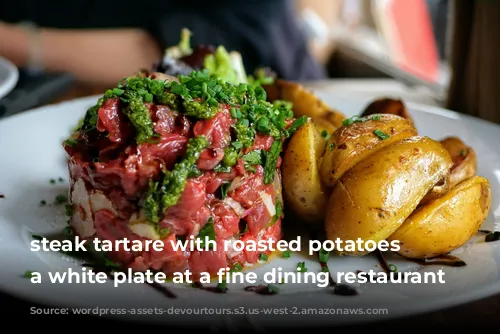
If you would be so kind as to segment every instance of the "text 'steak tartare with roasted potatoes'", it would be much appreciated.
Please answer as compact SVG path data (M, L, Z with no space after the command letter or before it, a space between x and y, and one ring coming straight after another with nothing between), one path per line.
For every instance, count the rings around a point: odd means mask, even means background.
M475 151L456 137L449 137L440 141L419 135L409 112L401 100L386 98L377 99L367 106L360 116L346 118L339 112L329 108L310 92L298 84L278 80L266 88L268 96L285 99L293 103L295 114L308 116L308 122L297 130L290 139L284 153L282 166L283 194L287 208L303 221L315 225L324 224L327 239L344 241L360 239L364 242L399 241L400 249L398 254L409 259L428 259L446 254L466 244L478 230L490 212L491 192L488 180L476 174L477 166ZM337 255L364 256L368 251L336 251Z

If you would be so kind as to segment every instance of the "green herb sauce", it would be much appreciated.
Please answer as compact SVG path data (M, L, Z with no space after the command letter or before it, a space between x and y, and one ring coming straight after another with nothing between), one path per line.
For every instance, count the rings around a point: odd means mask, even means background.
M199 136L188 141L186 153L182 161L178 162L171 171L163 171L162 177L157 181L150 180L149 188L146 194L144 202L144 207L146 216L152 223L158 223L162 214L170 207L176 204L184 190L187 179L197 161L202 150L208 146L208 141L204 136Z

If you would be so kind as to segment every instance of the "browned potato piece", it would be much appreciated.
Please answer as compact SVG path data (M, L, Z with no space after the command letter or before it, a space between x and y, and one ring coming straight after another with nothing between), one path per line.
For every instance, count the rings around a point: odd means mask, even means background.
M454 164L451 169L450 182L450 186L452 187L457 184L463 180L475 175L476 175L477 171L477 160L475 152L471 147L469 147L458 138L456 137L449 137L442 140L441 143L449 153L452 158Z
M370 241L377 243L386 239L393 234L415 209L422 199L448 171L452 164L449 154L440 143L429 138L416 136L394 143L379 150L361 161L344 174L333 189L327 208L325 223L327 238L334 241L338 238L343 241L350 240L355 241L359 238L365 242ZM340 255L365 255L367 251L358 249L350 251L336 251Z
M327 118L315 118L317 119L312 119L312 120L319 131L321 134L324 130L328 135L330 135L339 127L337 127L326 119Z
M341 113L337 111L333 111L328 113L327 113L325 117L335 128L336 129L342 126L342 123L345 118L345 116ZM330 133L333 132L332 130Z
M322 223L324 219L325 207L327 201L327 197L321 183L318 168L318 160L323 153L325 142L315 125L310 120L298 129L292 136L284 153L282 165L283 195L288 207L292 211L303 221L313 223Z
M376 114L391 114L400 116L409 120L413 123L413 120L406 107L402 100L398 99L385 98L381 98L374 101L367 106L363 112L361 116L366 116Z
M473 176L460 182L445 195L416 210L387 241L400 240L400 249L399 254L405 257L419 259L430 258L445 254L467 243L477 231L486 218L490 209L491 201L491 192L488 180L479 176Z
M317 122L323 124L321 127L330 133L334 130L339 127L345 116L340 112L331 108L310 91L301 85L297 83L289 81L277 79L271 85L262 85L267 94L267 99L270 101L281 100L290 101L293 105L294 116L298 118L304 115L311 118L315 123ZM326 128L324 124L327 124Z
M322 180L326 187L331 188L341 178L343 174L354 166L360 161L382 148L406 138L417 135L417 131L411 122L399 116L386 114L368 118L368 120L343 126L336 130L328 141L320 168L320 173ZM387 139L383 140L373 132L377 130L388 135Z

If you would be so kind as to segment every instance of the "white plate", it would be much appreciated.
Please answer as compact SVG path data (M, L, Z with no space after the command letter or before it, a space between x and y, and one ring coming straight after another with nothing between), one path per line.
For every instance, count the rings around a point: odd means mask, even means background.
M18 69L13 63L8 60L4 58L0 57L0 100L9 93L10 93L17 83L19 75Z
M468 302L500 292L500 242L484 243L484 236L478 235L469 244L454 252L468 264L461 268L437 267L422 267L393 256L388 259L401 270L445 270L446 284L368 284L360 286L360 295L352 297L331 295L330 290L311 285L289 284L280 285L281 293L273 296L261 296L230 285L230 292L222 295L177 285L173 287L178 299L169 299L148 286L139 284L125 284L115 288L112 282L104 284L51 284L46 281L41 284L33 284L21 275L27 270L45 273L49 271L65 270L69 267L79 269L78 263L55 253L37 253L29 251L30 231L42 235L59 232L65 225L64 206L39 207L40 199L52 202L56 195L67 191L66 181L50 185L50 178L67 177L64 152L60 143L69 135L71 129L83 115L86 109L96 101L96 96L29 111L0 121L0 190L6 196L0 203L0 289L17 296L54 306L83 307L159 307L163 308L176 307L179 311L188 313L203 307L234 309L242 307L248 309L259 307L288 307L289 316L256 314L224 315L171 315L144 317L128 315L125 319L133 321L149 321L181 325L197 325L239 329L248 327L265 328L327 324L341 324L386 319L430 311ZM495 221L494 213L499 211L500 197L500 157L499 153L500 127L490 123L437 108L407 103L421 134L437 139L450 135L458 135L476 150L479 161L478 173L490 180L492 188L492 210L483 228L492 229ZM335 95L317 92L325 101L350 116L358 113L371 100L358 96L349 96L345 93ZM361 258L331 258L329 264L332 272L378 269L375 255ZM274 267L282 266L286 270L293 271L299 261L305 261L309 271L319 271L319 265L307 256L294 254L292 259L276 258L269 263L254 269L260 276ZM319 309L325 307L352 314L299 316L290 314L294 307ZM375 310L370 314L355 314L353 309L361 308L367 313L367 308L386 308L388 312ZM192 311L180 311L184 307Z

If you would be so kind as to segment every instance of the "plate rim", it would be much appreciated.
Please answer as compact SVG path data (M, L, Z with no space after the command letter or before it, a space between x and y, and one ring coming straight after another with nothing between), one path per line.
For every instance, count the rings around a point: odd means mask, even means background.
M478 301L500 293L500 281L495 283L462 293L458 297L451 295L449 297L440 299L424 305L426 307L418 306L422 303L417 303L415 308L415 305L403 307L399 310L394 311L387 315L376 321L384 321L403 317L404 315L413 316L437 311L447 309L468 303ZM87 96L34 108L22 113L0 120L0 124L4 121L18 117L28 117L35 112L57 108L70 104L89 102L102 96L102 94ZM477 122L478 121L484 124L490 125L496 128L500 128L498 124L470 115L458 113L441 107L412 102L407 102L407 105L410 110L427 113L429 108L438 110L457 115L465 121L470 118ZM27 301L31 301L41 304L36 298L27 297L24 293L19 293L3 289L1 290L8 295ZM369 317L361 317L356 321L361 323L375 321ZM76 308L77 305L68 301L69 305L73 304ZM346 324L352 324L349 320ZM441 114L442 118L447 116ZM86 111L82 109L82 114ZM341 321L339 325L344 324Z
M19 78L19 71L17 67L9 60L3 57L0 57L0 67L2 67L6 69L9 74L6 81L0 85L0 100L6 96L13 90L17 83Z

